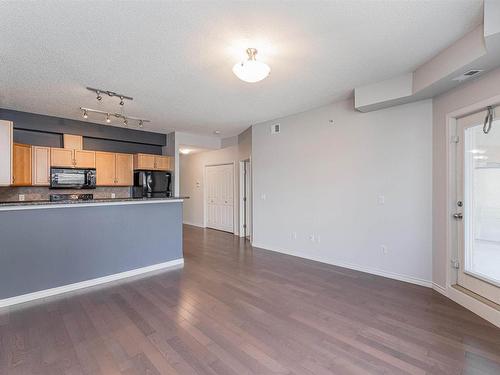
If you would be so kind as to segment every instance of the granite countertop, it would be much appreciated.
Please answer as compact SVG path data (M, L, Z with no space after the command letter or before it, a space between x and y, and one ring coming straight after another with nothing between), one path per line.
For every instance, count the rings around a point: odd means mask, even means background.
M24 201L12 201L0 202L0 207L13 207L36 206L70 205L83 205L88 204L111 203L118 203L122 202L124 203L131 202L129 203L154 202L177 201L187 199L190 197L179 197L157 198L143 198L101 198L89 200L74 200L52 201L46 200Z

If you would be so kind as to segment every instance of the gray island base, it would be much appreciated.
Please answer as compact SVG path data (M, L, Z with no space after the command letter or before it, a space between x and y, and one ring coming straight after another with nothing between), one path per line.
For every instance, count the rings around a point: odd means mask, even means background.
M7 205L0 208L0 307L16 304L164 268L183 265L182 238L182 199L172 199L102 202L48 205Z

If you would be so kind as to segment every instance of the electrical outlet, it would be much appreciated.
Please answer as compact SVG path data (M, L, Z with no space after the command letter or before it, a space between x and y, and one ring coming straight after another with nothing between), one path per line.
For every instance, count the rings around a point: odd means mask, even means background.
M19 201L25 201L25 195L23 194L19 194L18 199L19 197Z
M115 193L111 193L111 199L115 199L116 198L116 194Z
M380 248L382 252L384 255L388 254L388 247L385 245L381 245Z

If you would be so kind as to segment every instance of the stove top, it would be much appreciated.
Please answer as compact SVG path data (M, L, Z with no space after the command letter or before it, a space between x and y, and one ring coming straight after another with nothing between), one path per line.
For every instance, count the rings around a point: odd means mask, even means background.
M51 200L49 201L60 201L79 200L93 200L93 194L51 194L49 199Z

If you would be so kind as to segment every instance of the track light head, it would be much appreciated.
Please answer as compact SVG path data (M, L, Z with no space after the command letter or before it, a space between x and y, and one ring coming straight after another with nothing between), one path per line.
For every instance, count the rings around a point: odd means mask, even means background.
M128 120L126 117L123 122L124 126L127 126L128 124Z
M88 118L88 114L87 110L83 110L83 118L87 119Z
M96 91L97 97L95 98L99 101L103 100L102 99L102 97L100 91Z
M122 106L124 105L124 97L122 96L120 96L120 101L119 105Z
M142 128L143 128L143 120L139 120L139 127Z
M106 123L110 123L111 122L110 115L111 114L107 113L106 118Z

